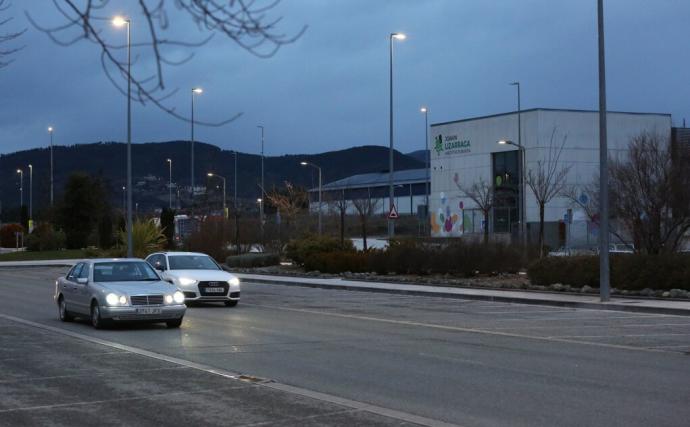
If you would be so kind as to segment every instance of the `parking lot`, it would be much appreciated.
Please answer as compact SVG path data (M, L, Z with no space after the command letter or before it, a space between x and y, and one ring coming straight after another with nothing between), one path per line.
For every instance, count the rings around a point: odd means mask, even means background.
M180 330L170 330L161 325L124 326L102 331L93 330L86 323L60 324L51 298L53 281L64 268L0 269L0 284L6 297L0 300L0 313L74 333L194 363L271 380L283 384L422 417L463 425L684 425L690 416L690 392L686 382L690 375L690 321L689 317L562 308L243 283L241 303L233 309L218 305L190 307ZM93 349L94 344L43 330L27 342L27 346L6 350L28 333L3 334L3 368L1 409L15 405L46 406L52 395L45 395L36 401L16 399L11 396L27 396L35 383L23 380L20 390L6 384L23 377L59 376L59 364L48 373L21 371L28 366L41 366L41 356L61 361L75 345L79 354L101 353L97 361L105 360L102 375L108 378L120 371L134 372L132 365L147 372L171 371L180 376L153 387L142 373L142 385L137 384L135 375L123 379L134 391L135 400L175 391L198 390L197 397L203 400L206 392L232 396L234 387L258 389L254 385L210 374L208 385L186 380L192 370L113 348ZM333 417L354 416L365 424L406 422L399 418L349 408L331 407ZM250 422L298 423L289 412L267 412ZM319 416L318 406L334 404L297 396L283 396L286 400L299 397L306 411L299 416ZM235 405L220 405L205 418L198 412L183 411L183 403L180 410L214 424ZM54 401L69 405L59 410L74 414L73 402L84 402L84 396L69 396ZM30 354L38 361L17 363L10 351ZM137 360L130 365L109 364L108 358ZM0 326L3 331L24 330L6 320ZM127 394L127 389L116 388L112 395ZM557 410L544 412L546 406ZM65 339L74 344L60 344Z

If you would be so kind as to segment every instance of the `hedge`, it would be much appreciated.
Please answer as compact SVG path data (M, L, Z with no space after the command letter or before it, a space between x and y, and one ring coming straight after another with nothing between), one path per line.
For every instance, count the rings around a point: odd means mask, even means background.
M354 252L354 247L351 241L347 238L342 245L339 239L328 236L309 235L308 236L290 241L286 247L286 256L298 265L304 265L307 260L316 255L334 252Z
M423 275L432 274L448 274L469 277L481 274L517 273L526 263L532 251L526 254L522 247L499 244L485 244L460 241L441 244L410 239L393 241L387 250L371 250L363 252L343 251L332 251L325 253L313 253L303 264L306 270L316 270L327 273L354 272L375 272L382 275L390 273Z
M231 256L226 257L226 266L233 268L247 268L262 267L276 265L280 264L280 257L278 254L260 253L248 253L244 254Z
M618 289L633 290L641 290L647 288L659 290L681 289L690 290L690 254L678 254L648 255L635 254L631 255L615 255L610 258L611 273L610 274L611 286ZM546 286L557 283L580 287L584 286L599 287L599 258L595 256L583 257L549 257L538 260L531 264L528 269L528 275L532 283L536 285Z

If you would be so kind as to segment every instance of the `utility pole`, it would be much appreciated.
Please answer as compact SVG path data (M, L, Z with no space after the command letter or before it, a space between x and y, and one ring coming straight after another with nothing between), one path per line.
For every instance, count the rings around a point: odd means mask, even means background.
M600 202L599 256L600 258L600 298L602 302L609 301L610 297L609 252L609 209L608 186L608 173L607 122L606 86L605 57L604 20L603 0L598 0L598 52L599 74L599 106L600 172Z

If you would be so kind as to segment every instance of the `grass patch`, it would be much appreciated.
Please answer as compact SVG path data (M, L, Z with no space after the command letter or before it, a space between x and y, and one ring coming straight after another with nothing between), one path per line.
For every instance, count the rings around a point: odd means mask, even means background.
M66 259L73 259L92 258L96 255L93 250L88 250L79 249L75 250L66 250L44 251L25 251L0 254L0 261L28 261L43 260Z

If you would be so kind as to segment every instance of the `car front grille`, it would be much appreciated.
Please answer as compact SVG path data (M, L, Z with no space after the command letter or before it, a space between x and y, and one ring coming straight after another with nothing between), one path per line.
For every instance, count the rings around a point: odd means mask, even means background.
M163 295L142 295L140 296L131 296L130 299L132 305L163 305Z
M201 296L226 296L229 290L229 286L227 282L223 281L203 281L198 284L199 291ZM223 288L223 292L208 292L207 289L210 288Z

